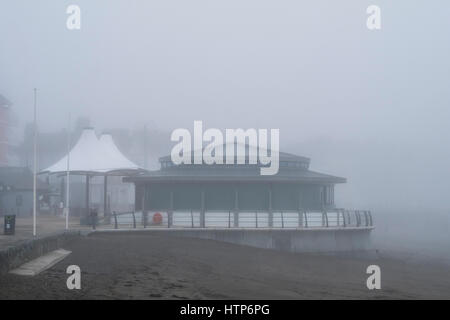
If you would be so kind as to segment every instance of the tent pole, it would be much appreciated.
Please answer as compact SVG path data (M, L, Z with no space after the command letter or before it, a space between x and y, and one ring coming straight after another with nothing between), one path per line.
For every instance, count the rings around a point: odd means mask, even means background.
M70 124L71 120L70 113L69 114L69 119L67 135L67 179L66 184L67 182L66 191L66 201L65 228L67 231L69 228L69 214L70 194L70 144Z
M104 217L108 216L107 209L107 182L108 178L106 174L105 173L104 180Z
M33 130L34 128L33 137L33 149L34 147L33 156L33 236L36 236L36 222L37 202L36 200L37 196L37 132L36 101L37 91L35 87L34 89L34 123Z
M90 214L89 205L90 200L89 197L89 190L90 178L88 174L86 176L86 216L87 220Z

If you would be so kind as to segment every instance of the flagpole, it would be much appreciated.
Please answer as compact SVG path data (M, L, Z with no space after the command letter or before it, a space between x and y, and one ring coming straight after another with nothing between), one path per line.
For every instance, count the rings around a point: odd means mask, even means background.
M33 181L33 236L36 236L36 212L37 200L36 202L37 194L36 182L37 180L37 121L36 112L37 90L38 89L34 88L34 134L33 141L34 147L33 156L34 160Z
M66 215L65 217L66 219L65 224L66 222L65 229L68 230L69 228L69 219L70 189L70 137L71 121L71 117L69 112L69 118L67 134L67 164L66 193Z

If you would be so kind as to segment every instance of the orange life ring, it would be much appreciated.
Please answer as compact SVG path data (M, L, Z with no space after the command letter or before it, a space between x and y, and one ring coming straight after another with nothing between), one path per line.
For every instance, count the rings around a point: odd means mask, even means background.
M162 222L163 218L161 214L162 213L157 212L155 213L154 214L152 219L153 223L153 224L158 225L160 225Z

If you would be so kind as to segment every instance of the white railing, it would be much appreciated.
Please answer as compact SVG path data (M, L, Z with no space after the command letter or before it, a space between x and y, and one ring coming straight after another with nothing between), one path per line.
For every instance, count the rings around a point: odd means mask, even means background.
M334 209L333 210L315 211L302 211L298 212L286 211L276 211L272 213L273 219L270 225L270 216L268 212L239 212L235 221L235 213L231 211L205 211L204 228L296 228L345 228L349 227L356 228L362 228L373 227L373 220L371 211L367 210L356 210ZM163 227L202 228L200 211L174 211L171 215L170 224L168 212L158 212L162 218L157 224L153 222L153 213L142 214L142 212L125 212L119 213L113 212L107 224L111 224L114 228L128 228L149 227L156 226ZM100 220L101 225L106 219Z

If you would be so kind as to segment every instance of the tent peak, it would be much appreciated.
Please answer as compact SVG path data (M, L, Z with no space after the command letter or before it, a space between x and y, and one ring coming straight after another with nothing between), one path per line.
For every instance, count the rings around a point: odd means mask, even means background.
M110 134L103 134L99 139L95 133L94 128L85 128L76 144L69 152L70 158L70 168L67 168L67 155L53 165L41 172L57 173L69 171L79 173L104 173L138 171L142 169L125 157L115 144Z

